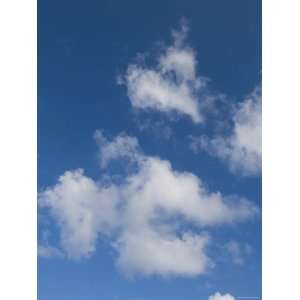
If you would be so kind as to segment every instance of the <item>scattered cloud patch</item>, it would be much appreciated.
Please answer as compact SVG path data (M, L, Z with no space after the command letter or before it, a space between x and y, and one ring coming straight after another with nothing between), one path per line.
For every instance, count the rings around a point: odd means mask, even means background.
M147 118L143 116L141 118L137 117L135 120L138 130L144 133L150 133L153 137L165 140L169 140L173 137L175 133L171 126L167 124L162 120L156 120L152 118Z
M99 147L99 155L100 167L105 168L110 162L119 158L127 159L130 162L134 162L138 160L139 156L139 145L138 140L134 137L130 137L123 133L119 135L112 141L110 141L106 138L101 130L96 130L94 137L96 142Z
M197 137L193 136L191 140L190 148L195 152L206 151L210 154L219 158L227 163L231 172L240 174L244 176L254 176L260 173L261 169L261 159L262 155L261 146L262 131L261 126L262 119L261 104L261 92L260 88L256 88L234 111L233 120L233 130L229 136L218 136L210 139L204 136Z
M38 250L37 248L38 255L39 257L48 258L55 258L53 257L62 258L64 256L63 252L59 249L55 247L48 245L38 245Z
M242 251L240 246L238 242L234 241L229 241L225 246L225 248L228 252L232 258L233 262L238 265L240 265L244 264L244 261Z
M248 244L246 244L244 245L232 240L225 244L225 248L228 253L234 264L239 265L243 265L245 262L245 257L251 255L253 250L251 246Z
M49 209L60 229L60 247L65 253L68 258L77 259L90 256L96 251L97 243L101 236L106 236L117 253L116 266L125 274L132 277L139 274L146 276L157 275L165 277L176 276L194 276L205 273L212 267L213 263L206 252L211 239L208 230L213 226L230 224L249 220L257 214L257 208L246 199L227 196L207 190L201 179L189 172L179 172L173 169L169 161L152 156L148 156L143 153L136 138L121 134L112 139L105 137L101 131L96 131L95 138L99 147L99 155L100 163L106 172L104 180L97 181L85 175L82 169L65 172L54 186L49 187L39 194L39 205ZM123 160L135 166L126 174L121 182L116 182L112 177L109 181L109 165L115 160L119 161ZM197 233L184 228L185 224L190 224L198 228Z

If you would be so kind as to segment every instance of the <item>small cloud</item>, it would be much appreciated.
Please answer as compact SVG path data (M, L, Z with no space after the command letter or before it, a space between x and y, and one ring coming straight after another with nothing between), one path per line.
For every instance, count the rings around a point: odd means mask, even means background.
M234 300L237 299L230 294L223 294L223 295L218 292L213 295L209 296L209 300Z
M252 254L253 250L253 248L248 244L243 245L237 242L232 240L225 244L225 246L224 246L226 250L230 256L234 264L239 265L243 265L245 261L246 256L248 256Z
M138 116L135 120L138 128L141 132L146 132L151 133L154 137L166 140L170 140L171 138L174 134L172 127L171 127L161 120L154 120L150 118L145 118L139 119Z
M64 255L62 251L57 248L54 247L49 245L38 245L38 255L39 257L48 258L62 258Z
M234 263L235 264L239 265L243 265L244 263L243 253L239 243L235 241L229 241L225 246L225 248L231 257Z

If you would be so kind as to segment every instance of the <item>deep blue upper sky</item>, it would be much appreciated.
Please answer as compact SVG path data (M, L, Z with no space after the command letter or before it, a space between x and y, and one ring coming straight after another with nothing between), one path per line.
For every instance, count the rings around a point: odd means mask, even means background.
M114 136L123 131L138 138L145 153L170 160L176 170L192 172L202 178L210 189L220 191L226 194L239 194L260 205L261 189L260 177L239 177L234 175L218 160L205 154L194 154L187 145L189 134L209 133L210 127L196 126L186 118L168 122L163 116L154 113L152 117L157 118L172 128L173 135L168 140L156 132L148 130L141 131L138 125L147 114L138 114L132 109L124 86L117 85L116 77L125 71L129 63L140 53L155 51L156 42L170 42L170 30L177 27L182 16L188 20L190 28L188 43L197 52L198 74L210 78L210 89L225 94L233 103L241 100L260 82L261 62L261 0L230 0L144 1L88 0L84 1L54 0L50 1L40 0L38 6L38 190L53 184L64 171L82 167L90 177L97 179L100 173L97 161L97 151L93 137L95 129L101 129ZM254 249L244 265L238 266L227 260L221 260L211 273L200 277L180 279L138 278L132 281L125 278L115 269L110 248L102 243L91 258L75 261L39 258L39 278L38 283L40 300L97 300L149 300L174 299L203 300L216 291L228 292L237 296L260 296L260 224L252 223L248 225L239 225L215 232L221 242L229 233L231 238L250 244ZM51 225L52 231L56 230L55 225Z

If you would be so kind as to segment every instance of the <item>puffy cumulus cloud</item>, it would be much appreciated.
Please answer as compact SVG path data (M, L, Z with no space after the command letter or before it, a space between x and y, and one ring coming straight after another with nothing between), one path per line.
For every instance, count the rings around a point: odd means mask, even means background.
M49 207L60 228L60 240L61 246L69 258L77 259L83 256L87 256L94 252L97 239L99 233L107 234L119 223L115 206L119 197L117 196L118 190L113 186L107 187L99 185L93 180L85 176L82 169L72 171L68 171L59 177L57 185L48 188L39 194L39 204L43 207Z
M236 298L229 294L227 294L221 295L221 294L217 292L218 293L216 293L213 295L209 296L209 300L235 300Z
M143 226L142 229L129 231L124 234L118 242L118 247L121 254L117 260L117 266L129 277L137 273L145 275L161 275L165 277L177 275L178 276L195 276L204 273L212 264L211 260L206 256L205 249L209 241L208 235L202 234L198 234L184 233L182 237L178 237L174 234L167 234Z
M128 176L128 186L126 198L133 199L129 204L139 202L139 209L148 213L158 208L167 216L177 215L184 217L190 221L199 224L200 226L224 224L225 223L232 223L235 221L246 219L254 214L256 210L249 202L243 199L232 199L223 196L218 192L210 192L206 190L203 183L198 177L191 173L187 172L179 172L173 170L169 161L162 160L156 157L143 157L139 165L139 172ZM139 215L144 220L146 215Z
M259 174L261 170L261 159L262 155L261 146L262 133L261 124L262 120L261 103L261 92L260 88L256 88L236 109L233 116L233 129L231 134L225 137L219 136L209 139L205 137L192 137L191 148L196 152L203 149L212 155L214 155L227 162L227 163L231 172L241 174L245 176L251 176Z
M211 192L206 189L201 179L189 172L179 172L173 169L170 162L156 157L146 155L142 152L136 139L122 134L109 141L99 130L95 136L98 145L102 163L109 170L109 164L115 160L119 161L123 159L136 165L125 176L123 182L117 182L112 178L96 182L85 175L82 170L68 171L59 178L57 184L41 192L39 196L39 204L49 208L60 228L60 246L69 258L77 258L89 255L95 251L98 239L102 236L109 237L112 247L117 251L118 255L116 262L117 267L128 276L139 274L147 276L151 275L172 276L194 276L205 272L214 264L205 251L211 239L207 232L210 226L222 225L247 220L255 215L257 210L248 200L225 197L220 192ZM182 229L188 224L192 224L198 228L197 233Z
M181 31L172 31L173 39L173 44L162 51L157 59L157 64L153 67L147 67L142 63L130 64L124 77L118 82L126 85L129 99L133 107L146 110L151 109L166 113L170 113L174 112L189 116L193 122L198 123L203 121L203 117L200 107L199 95L203 94L201 99L202 105L207 106L209 97L204 96L206 89L206 79L197 76L196 71L197 61L195 51L187 45L186 40L188 29L187 24L182 23Z

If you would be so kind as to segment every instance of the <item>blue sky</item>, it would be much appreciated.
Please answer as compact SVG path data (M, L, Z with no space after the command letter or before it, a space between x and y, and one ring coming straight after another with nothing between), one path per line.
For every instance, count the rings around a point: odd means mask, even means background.
M39 238L38 285L39 299L75 300L84 299L122 300L197 299L235 299L239 297L260 297L260 254L261 158L260 135L261 18L260 1L129 1L42 1L38 9L38 142ZM155 252L148 256L146 244ZM139 203L150 203L147 207Z

